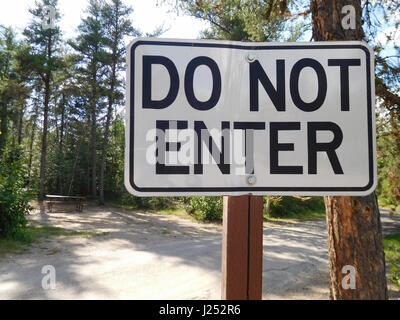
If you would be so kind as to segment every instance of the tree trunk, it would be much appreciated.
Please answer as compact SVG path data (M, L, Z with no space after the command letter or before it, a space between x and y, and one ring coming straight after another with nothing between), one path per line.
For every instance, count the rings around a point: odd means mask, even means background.
M66 94L62 93L61 108L61 119L59 137L59 143L58 150L59 154L58 183L58 189L60 194L63 194L63 185L62 180L63 182L64 164L63 148L64 140L65 120L65 95Z
M32 161L33 157L33 146L35 137L36 129L36 124L38 116L39 109L39 105L38 102L35 102L35 105L34 114L31 121L32 121L32 125L30 137L29 148L28 170L28 184L32 183L31 182Z
M111 79L110 93L108 98L109 100L107 113L105 130L104 135L101 160L100 181L100 202L99 200L100 205L104 205L105 201L104 196L104 179L106 167L106 159L108 147L108 140L111 120L114 102L114 93L117 73L116 68L117 70L117 60L115 50L113 56L113 61ZM115 49L116 51L116 46Z
M352 299L387 299L387 290L385 274L385 264L384 253L382 245L382 237L379 210L376 200L375 193L365 197L325 197L325 202L327 213L327 220L329 255L330 277L330 287L331 299L349 300ZM343 277L348 273L342 274L342 268L347 265L355 267L355 289L345 289L342 285Z
M105 128L104 135L103 143L101 160L100 181L100 198L99 203L100 205L104 205L105 201L104 196L104 179L106 167L106 160L108 145L108 141L109 131L112 113L113 103L113 99L112 97L113 93L111 93L111 96L109 102Z
M7 136L8 126L8 115L7 104L0 100L0 156L2 155L5 149Z
M331 299L339 300L346 299L387 299L387 288L385 272L385 261L382 240L382 234L379 210L375 194L363 197L345 197L331 196L325 197L325 202L327 217L330 276L330 287ZM333 1L319 0L311 0L311 5L313 36L315 41L354 40L363 40L364 36L361 17L362 11L360 0L337 0ZM344 30L340 22L346 14L342 14L341 10L346 5L352 5L356 12L356 28ZM355 271L355 289L341 285L347 273L341 270L346 266L353 266Z
M96 105L98 101L97 98L97 78L96 74L98 73L96 69L93 74L92 93L93 95L91 105L91 154L92 168L91 166L92 174L91 195L94 200L97 195L97 181L96 172L97 152L97 142L96 135L97 127L96 120L97 120L96 113Z
M18 136L17 143L18 147L21 147L22 141L23 122L24 110L24 106L25 102L22 102L21 105L21 107L19 111L18 128Z
M46 169L47 147L48 120L49 107L51 92L51 86L52 72L49 68L44 75L45 90L44 95L44 105L43 128L41 154L40 174L39 179L39 188L38 201L41 202L44 200L45 183L46 175ZM47 48L46 57L48 62L52 57L52 50L53 40L51 34L47 39Z
M92 138L90 134L90 137L87 142L87 153L86 151L87 159L87 192L86 192L88 196L91 194L91 178L90 180L91 174L91 163L92 165L91 156L91 148ZM87 125L88 131L91 126L91 119L90 104L88 109L87 107Z
M50 75L48 74L46 78L45 85L44 109L43 124L42 142L41 153L40 175L39 180L39 190L38 201L41 202L44 200L44 193L45 189L44 187L46 176L46 168L47 146L47 142L48 120L49 105L50 95Z
M92 183L91 194L93 199L96 198L97 194L97 188L96 167L97 156L96 139L96 117L95 110L92 114L91 134L92 138L91 148L92 148L91 152L92 158Z

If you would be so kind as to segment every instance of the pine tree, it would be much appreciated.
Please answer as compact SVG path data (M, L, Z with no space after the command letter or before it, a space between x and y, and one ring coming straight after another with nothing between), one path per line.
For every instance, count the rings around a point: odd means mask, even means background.
M8 123L11 115L10 104L13 99L12 89L15 85L15 74L13 70L13 51L15 47L15 35L11 29L1 26L0 33L1 36L0 41L0 156L2 155L6 147L9 126Z
M273 41L285 39L285 31L288 31L289 37L292 41L301 35L301 30L306 26L302 23L298 23L290 25L285 23L287 19L286 15L287 11L287 7L282 7L281 1L266 1L258 0L254 1L232 0L227 1L217 0L180 0L180 7L185 13L209 22L210 27L202 32L201 37L207 39L235 40L240 41Z
M24 54L26 47L22 41L17 40L17 33L11 28L0 27L0 157L7 148L11 151L15 157L19 157L23 133L23 119L25 111L27 98L29 98L30 90L27 84L28 80L25 74L23 67L20 63L19 57Z
M124 69L125 55L125 51L124 37L128 35L135 36L140 33L133 28L129 16L133 10L123 4L121 0L112 0L104 5L102 12L102 22L105 33L104 41L107 52L107 80L105 84L106 88L107 102L107 108L106 119L104 128L102 149L100 175L100 183L99 187L100 195L100 204L104 206L104 182L106 167L106 160L109 140L110 126L115 105L121 105L124 96L122 90L123 86L123 82L119 74Z
M104 7L104 1L96 0L90 0L88 9L87 10L88 16L84 18L78 28L79 34L75 41L70 41L70 45L75 49L79 57L78 71L82 76L81 78L84 82L89 103L87 107L87 119L90 126L90 149L91 171L91 197L97 198L97 140L98 116L102 110L104 103L104 98L105 94L104 87L104 83L106 72L105 63L107 60L107 56L104 45L106 31L102 22L102 11Z
M62 68L62 62L59 55L59 51L61 43L61 32L59 28L56 24L59 20L60 16L57 10L57 0L42 0L35 3L35 7L29 10L33 17L31 22L24 32L27 41L30 46L30 53L25 62L25 66L37 79L41 84L41 90L43 98L43 122L41 146L41 154L38 201L43 201L45 192L46 174L47 141L50 107L51 98L55 89L53 85L53 72ZM54 17L49 18L55 24L47 28L46 21L48 12L44 9L49 6L54 8Z

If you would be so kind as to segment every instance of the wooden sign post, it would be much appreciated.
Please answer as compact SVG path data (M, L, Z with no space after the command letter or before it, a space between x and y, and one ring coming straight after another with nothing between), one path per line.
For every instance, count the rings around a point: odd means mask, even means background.
M260 300L262 297L262 266L263 244L263 196L243 195L245 196L224 196L223 221L222 267L222 299L227 300Z

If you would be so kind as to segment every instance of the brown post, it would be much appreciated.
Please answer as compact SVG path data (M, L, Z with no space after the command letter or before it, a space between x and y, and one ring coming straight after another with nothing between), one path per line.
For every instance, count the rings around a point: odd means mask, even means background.
M246 195L244 196L232 196L224 197L223 220L222 268L222 299L227 300L260 300L262 297L262 270L263 238L263 197L257 196Z

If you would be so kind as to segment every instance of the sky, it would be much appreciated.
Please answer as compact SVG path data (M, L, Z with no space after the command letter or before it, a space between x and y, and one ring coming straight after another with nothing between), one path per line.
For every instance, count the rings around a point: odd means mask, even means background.
M208 25L206 22L179 13L172 7L176 0L124 0L124 3L133 7L134 11L131 18L135 28L141 30L143 34L153 32L157 27L162 26L166 30L160 37L173 38L194 39L198 38L200 31L206 29ZM0 0L1 7L0 14L0 24L7 26L12 26L20 32L24 29L31 18L28 8L34 6L35 0ZM65 39L73 38L76 34L76 29L80 22L88 3L88 0L59 0L59 8L62 15L60 26L64 34ZM376 41L385 46L394 44L388 44L385 35L393 32L395 28L389 25L377 35ZM394 34L395 43L400 46L400 31ZM392 18L396 20L400 18L400 12ZM167 2L167 4L159 4L162 2Z
M161 37L173 38L194 39L198 38L199 32L207 28L207 24L201 20L179 14L170 6L166 4L159 4L161 0L124 0L125 4L131 6L134 10L132 17L133 26L143 32L143 34L152 32L159 26L163 26L166 31ZM13 26L19 31L23 30L31 19L31 15L27 9L34 6L35 0L0 0L1 7L0 14L0 24L7 26ZM76 29L80 22L88 3L88 0L58 0L59 8L62 15L60 26L66 39L76 36ZM175 1L169 1L171 4Z
M134 10L131 18L134 27L142 32L142 34L151 33L161 26L165 31L160 37L170 38L193 39L198 39L200 31L207 29L208 23L199 19L178 13L173 7L178 0L124 0L125 4L131 6ZM23 30L31 19L31 15L28 10L30 7L34 7L35 0L0 0L0 24L6 26L12 26L21 34ZM75 38L77 27L81 21L81 17L85 16L85 10L88 4L88 0L58 0L59 7L62 17L59 25L63 33L63 39ZM383 46L385 55L390 56L394 55L393 45L400 46L400 31L394 27L395 22L400 18L400 11L392 17L392 22L381 26L375 41ZM311 34L307 34L302 41L307 41L311 38ZM391 34L393 40L388 43L386 35ZM398 64L399 62L398 58L391 58L391 60L395 59Z

